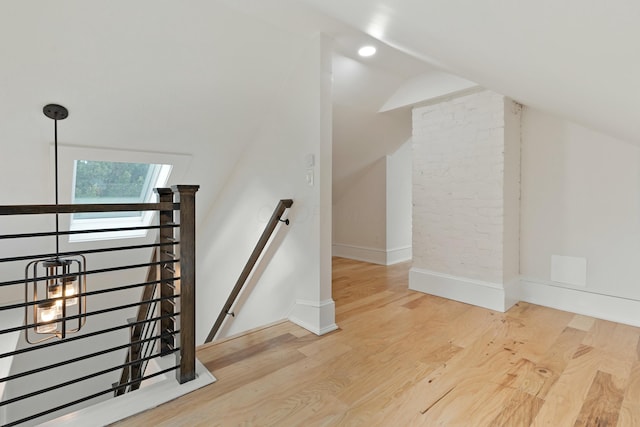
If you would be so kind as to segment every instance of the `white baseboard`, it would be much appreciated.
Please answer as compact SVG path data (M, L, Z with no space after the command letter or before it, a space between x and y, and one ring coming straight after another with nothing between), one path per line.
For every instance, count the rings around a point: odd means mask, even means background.
M606 295L590 292L585 290L566 287L532 278L520 278L519 297L522 301L597 318L640 327L640 301L626 298Z
M289 317L290 321L319 336L338 329L335 319L335 302L331 299L318 302L297 299Z
M332 255L334 256L346 258L361 261L382 265L386 265L386 250L365 247L342 244L332 244Z
M510 284L506 286L498 284L444 274L417 268L411 268L409 275L409 288L418 291L454 300L502 312L506 311L517 301L513 295L507 295L507 291L511 294L515 293L514 285Z
M382 265L390 265L410 260L412 259L412 247L410 246L391 249L387 250L353 245L334 243L332 246L332 255L335 256Z
M386 250L386 265L391 265L403 262L412 260L412 246L408 246L402 247L391 249Z
M217 379L196 358L196 379L179 385L173 372L169 373L163 380L123 395L115 399L110 399L44 423L39 425L47 427L54 427L62 425L69 427L94 427L108 425L165 403L212 383ZM162 368L166 368L171 364L175 364L175 356L165 356L161 361Z
M518 301L526 302L569 312L630 325L640 327L640 301L633 299L596 293L585 290L563 286L556 283L525 277L518 278L503 285L454 276L416 268L411 268L409 276L409 288L418 291L470 304L502 312L507 310Z

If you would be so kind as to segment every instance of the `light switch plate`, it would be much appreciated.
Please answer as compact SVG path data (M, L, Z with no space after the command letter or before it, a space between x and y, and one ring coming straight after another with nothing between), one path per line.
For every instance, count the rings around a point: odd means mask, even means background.
M305 157L305 166L308 168L314 167L315 165L315 158L313 154L307 154Z
M306 181L308 186L313 186L314 184L314 173L313 169L307 169L306 174Z

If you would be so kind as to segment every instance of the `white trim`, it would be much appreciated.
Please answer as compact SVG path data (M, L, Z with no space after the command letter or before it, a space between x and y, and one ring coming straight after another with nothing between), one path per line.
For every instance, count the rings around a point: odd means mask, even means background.
M559 285L553 282L548 282L533 278L521 277L520 282L519 297L522 301L597 318L630 325L640 327L640 301L632 299L595 293Z
M338 329L335 319L335 304L333 300L329 299L320 302L298 299L291 311L289 318L291 322L296 324L313 333L320 336Z
M335 256L382 265L386 265L386 250L345 244L335 243L332 246L332 255Z
M409 288L418 291L466 303L486 308L497 311L504 312L510 308L515 302L512 296L507 297L504 285L445 274L417 268L411 268L409 275ZM513 294L513 284L507 286Z
M520 277L518 276L513 279L509 281L504 283L505 297L505 311L506 311L518 302L520 301Z
M332 246L332 256L341 257L366 262L382 265L390 265L410 260L412 259L412 246L399 247L387 250L362 246L334 243Z
M214 382L216 378L196 359L196 379L183 384L179 384L172 373L168 374L166 379L121 396L117 398L113 398L44 423L40 425L50 427L62 425L69 427L94 427L108 425L163 404ZM175 357L167 356L160 359L159 363L164 368L167 363L175 363Z
M412 260L412 246L407 246L401 247L386 250L386 265L392 265L394 264Z

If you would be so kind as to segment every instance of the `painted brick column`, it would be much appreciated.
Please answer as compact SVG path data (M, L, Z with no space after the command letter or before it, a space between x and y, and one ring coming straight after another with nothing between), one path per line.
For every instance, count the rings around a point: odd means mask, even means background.
M485 90L432 105L415 108L413 112L413 267L410 273L410 288L421 291L505 312L516 300L514 292L519 272L520 136L520 105L498 94Z

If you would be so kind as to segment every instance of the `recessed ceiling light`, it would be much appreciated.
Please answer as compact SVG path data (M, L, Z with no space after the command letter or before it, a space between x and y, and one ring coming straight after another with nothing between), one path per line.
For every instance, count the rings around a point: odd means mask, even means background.
M368 45L370 46L365 46L361 47L358 51L358 54L363 57L368 57L374 55L376 52L376 48L373 46Z

